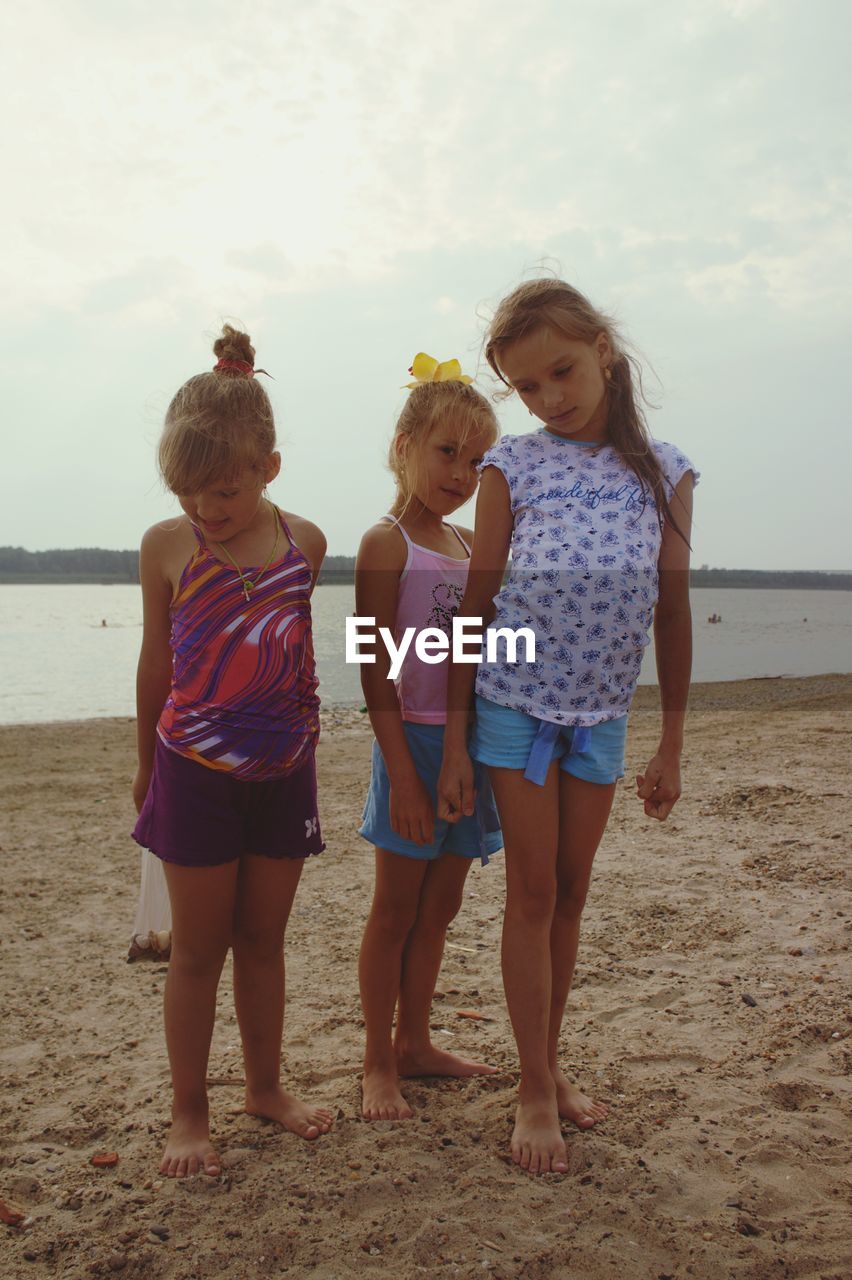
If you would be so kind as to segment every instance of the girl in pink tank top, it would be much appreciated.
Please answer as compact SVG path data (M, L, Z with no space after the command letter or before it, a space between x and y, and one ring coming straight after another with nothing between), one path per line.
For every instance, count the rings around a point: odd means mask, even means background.
M464 883L474 857L486 860L503 845L495 810L482 787L476 814L455 825L436 819L436 799L447 710L447 662L421 662L411 642L396 681L389 680L390 660L382 645L377 646L376 663L362 665L362 684L375 736L370 784L360 834L375 846L375 892L360 952L359 975L366 1034L361 1110L366 1118L402 1120L413 1115L399 1086L402 1077L434 1075L467 1076L492 1071L489 1066L442 1051L431 1043L429 1028L431 1004L448 926L460 907ZM448 523L447 518L473 495L478 483L477 464L499 434L492 408L462 374L456 360L441 364L419 354L410 371L416 376L390 445L389 464L397 485L392 511L363 535L356 566L356 613L391 631L397 643L408 628L437 630L448 636L467 581L471 534Z
M408 628L413 627L418 631L428 627L450 634L453 618L464 593L471 547L456 527L446 522L445 526L457 540L451 555L413 542L402 523L389 516L384 519L395 525L405 542L407 553L398 588L394 636L397 646ZM395 683L402 721L425 724L442 724L446 723L447 663L428 663L421 661L411 645Z

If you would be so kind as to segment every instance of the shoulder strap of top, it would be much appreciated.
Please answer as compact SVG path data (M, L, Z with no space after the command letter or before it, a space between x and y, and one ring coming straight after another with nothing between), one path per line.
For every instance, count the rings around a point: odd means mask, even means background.
M469 558L471 554L471 549L461 534L457 527L448 522L446 522L455 534L468 556Z
M409 549L410 550L414 544L401 524L396 518L389 514L385 514L380 520L390 522L401 533Z
M273 504L282 528L291 546L301 551L293 535L281 509L276 506L278 505Z
M206 549L207 545L203 534L199 527L195 523L190 520L191 527L195 536L197 542L199 546Z
M416 554L415 545L400 523L398 519L387 513L381 520L390 524L403 536L406 547L406 556L405 563L400 575L400 584L406 579Z

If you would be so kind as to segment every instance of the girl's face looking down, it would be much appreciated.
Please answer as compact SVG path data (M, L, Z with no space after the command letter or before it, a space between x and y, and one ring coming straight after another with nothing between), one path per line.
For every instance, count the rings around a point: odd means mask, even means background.
M235 475L215 482L196 494L177 494L181 506L192 522L198 525L207 538L217 542L225 542L252 528L264 518L263 490L280 470L280 458L277 453L272 455L264 466L246 469Z
M612 352L607 336L601 332L592 344L569 338L551 327L543 326L507 345L498 358L500 368L505 378L531 412L554 434L582 442L593 442L606 440L606 382L604 370L611 362Z
M464 504L475 492L479 477L477 467L492 442L491 436L486 433L471 435L462 443L457 432L449 424L438 424L420 447L414 471L414 496L426 509L442 517L447 516Z

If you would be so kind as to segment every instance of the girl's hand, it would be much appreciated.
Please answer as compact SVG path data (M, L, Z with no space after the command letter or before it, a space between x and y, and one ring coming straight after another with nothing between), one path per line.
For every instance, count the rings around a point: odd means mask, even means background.
M470 816L474 813L475 797L473 764L467 751L445 756L438 782L438 818L454 823L464 816Z
M659 751L648 764L644 774L638 774L636 778L638 798L644 800L644 811L646 816L665 821L681 794L680 753L667 754Z
M146 798L150 783L151 774L151 770L145 770L138 768L134 778L132 790L133 799L137 814L140 812Z
M415 775L409 781L390 785L389 815L392 828L398 835L419 845L430 844L434 837L434 812L431 800L427 790L420 778Z

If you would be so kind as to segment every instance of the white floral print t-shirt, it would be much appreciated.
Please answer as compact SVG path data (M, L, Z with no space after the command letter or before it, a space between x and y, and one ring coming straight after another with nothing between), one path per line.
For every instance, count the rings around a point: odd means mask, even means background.
M589 726L626 715L632 700L658 594L658 560L661 538L656 502L612 446L582 444L541 429L530 434L504 437L485 455L480 470L494 465L507 479L514 523L510 575L494 600L497 614L487 630L531 628L536 638L536 662L526 664L523 642L517 648L518 663L508 662L505 640L497 639L497 661L489 664L484 656L477 673L476 692L487 700L561 725ZM687 471L699 476L692 463L673 444L651 441L667 482L667 498Z

